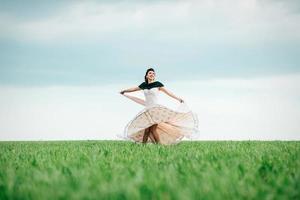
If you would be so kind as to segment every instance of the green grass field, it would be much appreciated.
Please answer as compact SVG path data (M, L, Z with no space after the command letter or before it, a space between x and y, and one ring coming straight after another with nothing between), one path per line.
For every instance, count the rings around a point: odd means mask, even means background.
M171 146L164 146L149 144L145 146L123 141L46 141L44 142L0 142L0 199L300 199L300 141L289 142L277 141L267 142L263 141L207 141L193 142L187 141Z

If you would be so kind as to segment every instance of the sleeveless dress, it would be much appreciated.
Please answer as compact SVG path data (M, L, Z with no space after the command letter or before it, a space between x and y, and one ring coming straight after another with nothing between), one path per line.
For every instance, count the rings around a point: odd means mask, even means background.
M159 88L164 86L161 82L157 81L148 84L145 81L138 86L144 91L145 101L139 98L126 95L125 96L136 102L141 104L146 107L138 113L126 126L124 130L124 138L130 140L140 143L142 142L145 130L152 125L157 124L157 128L156 130L159 136L161 144L167 145L170 144L174 144L180 142L184 137L189 138L194 138L199 133L198 126L198 118L196 114L189 109L186 103L180 103L177 109L173 110L163 105L159 104L158 100L159 92L160 94ZM149 136L147 142L154 143Z

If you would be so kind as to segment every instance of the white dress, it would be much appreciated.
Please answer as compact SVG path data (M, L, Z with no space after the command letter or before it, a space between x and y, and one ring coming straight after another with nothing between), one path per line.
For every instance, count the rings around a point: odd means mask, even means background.
M144 88L143 89L145 100L127 95L124 95L136 102L141 104L146 107L138 113L126 126L124 130L124 138L137 142L142 142L145 130L149 127L155 124L158 125L156 130L159 136L161 144L172 144L177 143L185 137L189 138L193 138L199 133L198 126L198 118L196 114L189 109L186 103L180 103L179 107L175 110L169 108L163 105L159 104L158 99L160 92L159 87L147 87L150 89ZM149 136L147 143L152 141Z

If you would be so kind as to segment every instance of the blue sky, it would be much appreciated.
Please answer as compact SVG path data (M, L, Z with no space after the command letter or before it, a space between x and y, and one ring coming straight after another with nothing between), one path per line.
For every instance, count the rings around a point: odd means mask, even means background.
M0 130L2 139L30 138L35 139L55 139L65 134L66 139L71 138L70 132L77 133L78 138L96 138L101 128L95 119L108 119L107 126L102 128L108 134L99 138L113 138L113 135L119 134L126 123L139 109L116 94L119 90L141 84L146 68L153 67L157 72L157 78L177 94L184 96L203 121L202 127L204 138L209 139L224 138L219 132L226 132L230 135L226 138L260 138L260 132L270 132L265 138L286 138L281 133L286 132L288 138L299 138L300 127L295 121L295 117L300 117L300 108L297 102L300 96L298 88L300 71L300 3L295 0L282 1L276 0L258 0L236 1L232 0L212 1L205 0L195 1L38 1L15 1L0 1L0 97L1 118L5 125ZM127 116L119 119L120 124L112 129L113 120L122 107L118 105L127 105ZM80 126L70 130L70 126L79 121L86 121ZM88 125L91 135L85 137L81 135ZM73 117L77 114L82 116L90 115L89 120ZM254 120L262 112L266 114L259 122ZM283 120L273 116L278 114L288 116ZM36 113L35 117L27 118L27 113ZM240 113L233 109L245 110L246 114ZM220 128L214 129L214 119ZM232 127L220 127L230 123ZM268 87L257 87L265 83ZM237 132L246 134L238 137ZM46 134L37 136L34 132ZM65 104L72 99L73 104ZM102 98L106 100L97 105ZM235 107L233 103L239 104L239 108ZM28 134L22 137L20 132ZM223 112L215 110L215 106ZM98 109L92 110L91 105ZM246 101L241 105L241 99ZM263 93L267 95L265 101ZM17 116L17 121L12 120Z
M242 2L236 1L124 1L68 1L52 2L29 1L24 4L20 1L1 1L0 16L1 31L0 36L0 84L7 85L32 85L36 86L59 85L99 85L109 82L138 80L148 66L154 66L164 80L171 78L184 80L220 77L245 77L295 73L299 72L300 34L299 22L300 10L297 1L256 1L251 0Z

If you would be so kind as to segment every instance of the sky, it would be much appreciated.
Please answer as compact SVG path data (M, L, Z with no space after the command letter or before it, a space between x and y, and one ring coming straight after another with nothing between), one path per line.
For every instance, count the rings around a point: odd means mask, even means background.
M16 0L0 2L0 140L39 140L118 139L126 125L142 107L119 94L121 90L138 85L142 82L146 69L151 66L156 70L157 78L174 94L183 98L199 119L199 140L300 140L300 134L300 57L300 3L296 0L256 0L236 1L232 0L210 1L212 0L184 1L36 1L30 0L26 2ZM173 108L179 105L177 101L161 93L161 102ZM139 91L131 94L143 98L143 93Z

